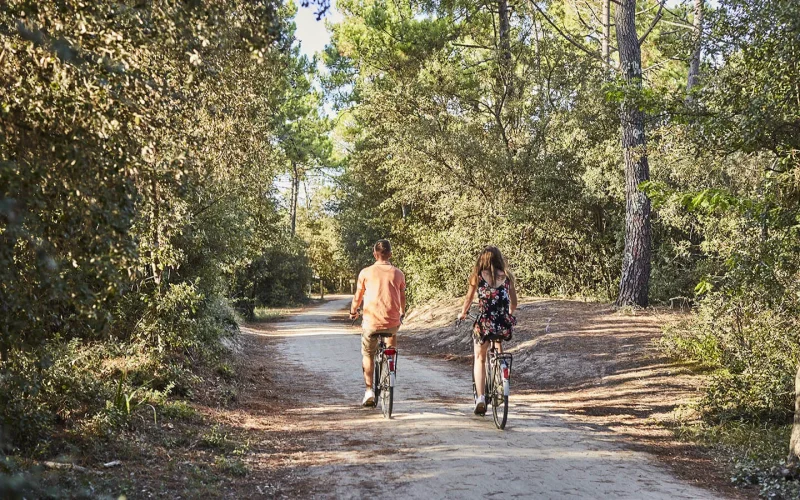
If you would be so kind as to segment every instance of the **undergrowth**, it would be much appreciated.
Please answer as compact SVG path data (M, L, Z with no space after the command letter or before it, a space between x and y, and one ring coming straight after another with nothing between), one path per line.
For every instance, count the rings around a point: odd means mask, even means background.
M785 461L791 429L791 425L758 424L731 421L723 423L712 424L700 422L685 423L675 429L679 438L697 443L709 448L729 462L732 471L730 479L733 484L740 487L756 487L763 498L790 500L800 498L800 472L796 467L787 465Z
M689 318L665 328L665 334L661 341L661 349L672 358L694 362L708 374L701 395L692 406L700 420L684 423L678 430L679 437L704 444L729 460L733 471L731 481L738 486L756 487L763 498L788 499L800 498L800 475L795 467L786 465L794 404L794 379L799 354L797 324L794 309L769 307L762 293L752 289L740 294L709 294Z

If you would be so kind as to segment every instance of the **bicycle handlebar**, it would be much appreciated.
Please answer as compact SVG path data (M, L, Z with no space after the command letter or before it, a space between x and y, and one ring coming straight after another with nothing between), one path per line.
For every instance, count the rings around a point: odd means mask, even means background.
M352 318L351 326L353 326L354 327L360 316L361 318L363 310L361 307L359 307L356 312L356 314L354 318Z
M457 318L455 321L455 323L454 327L457 328L459 327L468 319L472 320L473 322L477 320L479 316L471 314L467 314L466 318L462 320Z

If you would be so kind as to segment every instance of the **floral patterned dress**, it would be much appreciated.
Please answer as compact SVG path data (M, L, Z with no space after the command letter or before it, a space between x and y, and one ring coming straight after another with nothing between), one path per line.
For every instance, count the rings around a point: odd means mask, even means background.
M512 327L516 324L516 320L510 313L510 298L508 288L508 278L498 287L491 287L487 281L480 277L477 291L480 313L473 326L473 335L476 343L482 344L489 340L512 340Z

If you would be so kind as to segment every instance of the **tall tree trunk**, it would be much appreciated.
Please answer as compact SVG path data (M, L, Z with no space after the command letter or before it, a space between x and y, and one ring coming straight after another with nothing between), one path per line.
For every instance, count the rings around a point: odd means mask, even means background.
M511 48L510 39L510 26L508 0L498 0L498 6L499 28L501 81L505 82L505 96L514 96L513 73Z
M793 424L790 441L789 452L787 463L796 465L800 460L800 366L799 364L795 382L795 410Z
M640 183L649 179L649 168L646 148L645 119L644 112L639 108L635 98L625 97L621 105L620 113L622 133L622 145L625 167L626 202L625 237L622 271L617 304L646 306L648 302L648 294L651 265L651 223L650 219L651 207L650 200L638 187ZM636 94L642 87L641 51L636 30L635 18L636 0L619 0L615 12L615 21L621 72L628 87L627 91Z
M703 18L704 0L694 0L694 14L693 27L694 35L694 47L692 56L689 67L687 83L687 100L691 101L691 90L698 83L700 68L700 63L702 52L702 38Z
M299 171L296 163L292 161L292 193L290 203L290 215L291 235L294 236L296 232L297 204L299 193Z
M603 0L601 19L603 32L602 43L602 58L606 65L610 65L610 0Z
M161 220L160 207L160 195L158 187L158 182L154 173L151 184L154 207L153 212L153 250L151 250L151 266L152 276L156 284L160 286L161 278L161 273L159 255L161 244L161 239L160 224Z

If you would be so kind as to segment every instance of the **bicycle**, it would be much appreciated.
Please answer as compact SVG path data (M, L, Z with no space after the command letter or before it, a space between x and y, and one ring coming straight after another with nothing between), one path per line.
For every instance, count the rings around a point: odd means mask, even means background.
M373 383L373 391L375 395L375 406L378 407L378 401L380 401L382 413L385 418L390 419L393 408L393 397L396 374L398 354L396 348L387 346L384 341L384 338L393 336L388 334L379 333L379 343L377 351L374 358Z
M386 333L376 333L379 338L379 342L376 353L373 359L373 379L372 388L375 399L374 407L377 407L380 400L382 413L385 418L391 418L393 407L393 397L397 366L398 353L396 348L387 346L384 339L393 335ZM362 313L362 309L358 308L356 317L351 322L354 327Z
M501 338L491 336L486 339L492 343L487 355L484 393L487 405L491 403L494 423L498 429L503 430L507 422L509 397L510 393L510 375L513 362L513 354L502 352ZM477 401L478 393L473 369L472 374L472 383L474 401ZM474 321L478 320L476 316L467 316ZM461 321L456 321L456 328L461 325Z

